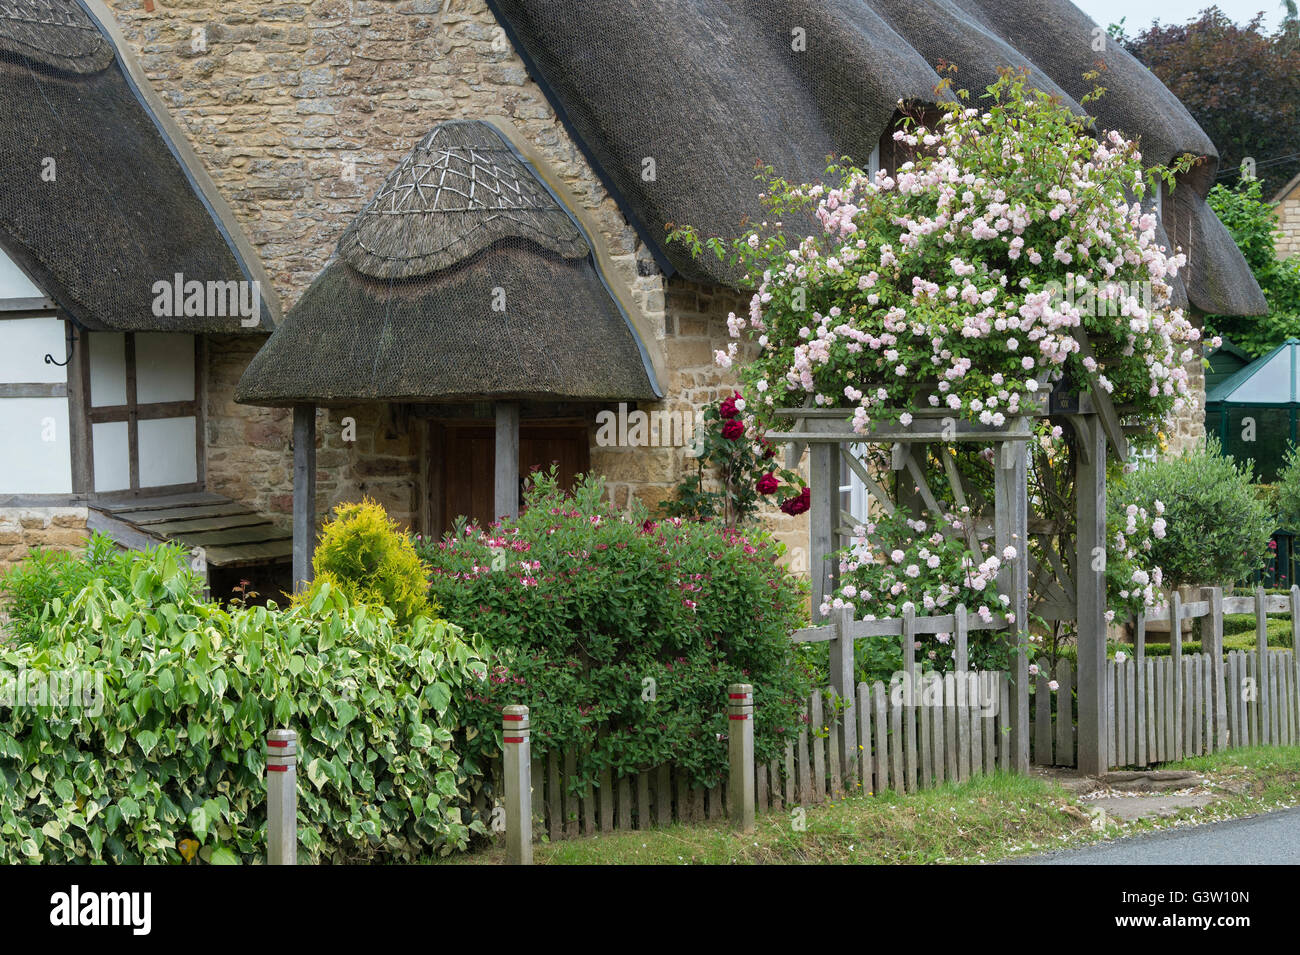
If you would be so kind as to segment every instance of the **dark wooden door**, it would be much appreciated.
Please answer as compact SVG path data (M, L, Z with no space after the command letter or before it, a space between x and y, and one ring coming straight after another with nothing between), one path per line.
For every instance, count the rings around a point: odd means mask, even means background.
M449 530L458 516L464 515L484 526L495 519L494 502L495 434L493 427L477 423L464 425L450 422L430 422L426 486L426 533L439 537ZM520 484L534 470L548 470L554 464L562 487L570 488L578 475L589 469L589 435L586 425L566 422L523 422L520 428Z

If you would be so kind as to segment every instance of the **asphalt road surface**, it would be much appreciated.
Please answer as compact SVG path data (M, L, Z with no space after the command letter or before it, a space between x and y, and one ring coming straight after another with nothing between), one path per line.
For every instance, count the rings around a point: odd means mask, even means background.
M1012 860L1010 864L1047 865L1293 865L1300 864L1300 807L1245 818L1115 840L1105 844Z

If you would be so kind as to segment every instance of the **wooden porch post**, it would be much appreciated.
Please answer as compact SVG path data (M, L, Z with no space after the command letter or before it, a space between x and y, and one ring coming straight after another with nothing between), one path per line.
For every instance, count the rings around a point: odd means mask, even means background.
M294 463L293 518L293 588L295 592L305 590L313 578L312 565L316 531L316 503L315 499L316 471L316 406L309 404L294 405L293 433Z
M519 513L519 439L520 409L518 403L500 402L495 405L495 469L494 514L497 518L517 518Z
M1076 434L1077 463L1076 468L1077 526L1075 574L1077 578L1078 726L1078 770L1094 776L1110 769L1109 738L1110 715L1107 706L1106 599L1105 569L1106 525L1106 480L1107 438L1097 417L1078 415L1070 418Z

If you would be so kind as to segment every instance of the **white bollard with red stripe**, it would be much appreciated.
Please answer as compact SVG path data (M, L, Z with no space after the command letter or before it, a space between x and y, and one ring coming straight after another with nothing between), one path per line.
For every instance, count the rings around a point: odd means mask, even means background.
M296 771L297 749L297 735L294 730L276 729L269 732L267 739L267 784L268 844L267 865L296 865L297 839L296 825L297 805Z
M753 723L753 687L749 684L733 684L728 687L729 753L730 757L729 790L729 811L733 827L743 832L752 832L755 828L755 783Z
M505 787L505 809L506 863L512 865L532 865L531 755L529 711L527 706L511 705L503 709L503 752Z

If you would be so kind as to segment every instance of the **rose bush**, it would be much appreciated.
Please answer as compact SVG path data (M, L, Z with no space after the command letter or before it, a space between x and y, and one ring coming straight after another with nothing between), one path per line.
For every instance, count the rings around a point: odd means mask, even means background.
M826 183L790 184L768 169L762 173L767 219L735 241L703 240L688 226L672 232L698 254L706 247L744 274L753 291L748 314L728 316L733 342L715 358L730 368L744 339L756 357L738 366L753 426L761 432L775 423L777 409L813 406L843 409L857 434L893 422L909 427L916 409L930 408L996 428L1018 414L1033 414L1054 387L1107 396L1129 420L1150 426L1131 440L1139 448L1153 444L1160 424L1190 404L1185 364L1197 355L1199 332L1172 302L1172 283L1186 256L1159 246L1150 190L1190 167L1192 158L1144 169L1138 145L1115 131L1098 130L1045 92L1029 88L1025 74L1005 70L977 110L963 91L939 108L939 121L927 125L908 115L893 139L916 158L874 175L848 163L830 165ZM915 547L916 534L901 524L875 521L871 560L888 567L885 555ZM953 587L989 557L957 546L940 551L944 581ZM1042 419L1037 427L1048 452L1037 457L1036 468L1065 446L1062 432ZM979 460L962 459L963 480L980 482ZM809 219L820 227L803 236L792 227ZM893 604L928 591L908 589ZM942 473L932 471L930 484L942 485Z
M491 726L507 703L531 706L534 754L575 753L579 775L594 780L606 766L625 774L671 763L689 772L698 783L711 786L726 773L727 750L719 735L728 733L723 694L729 682L747 682L755 685L756 749L761 758L776 758L798 723L800 702L807 699L808 681L788 634L805 623L804 597L798 584L775 564L781 548L764 533L737 534L719 521L651 520L618 512L604 499L600 480L582 478L570 496L558 488L554 475L537 474L525 492L526 508L516 520L485 528L470 526L420 548L431 569L431 590L451 620L486 638L499 655L491 679L473 694L469 705Z

